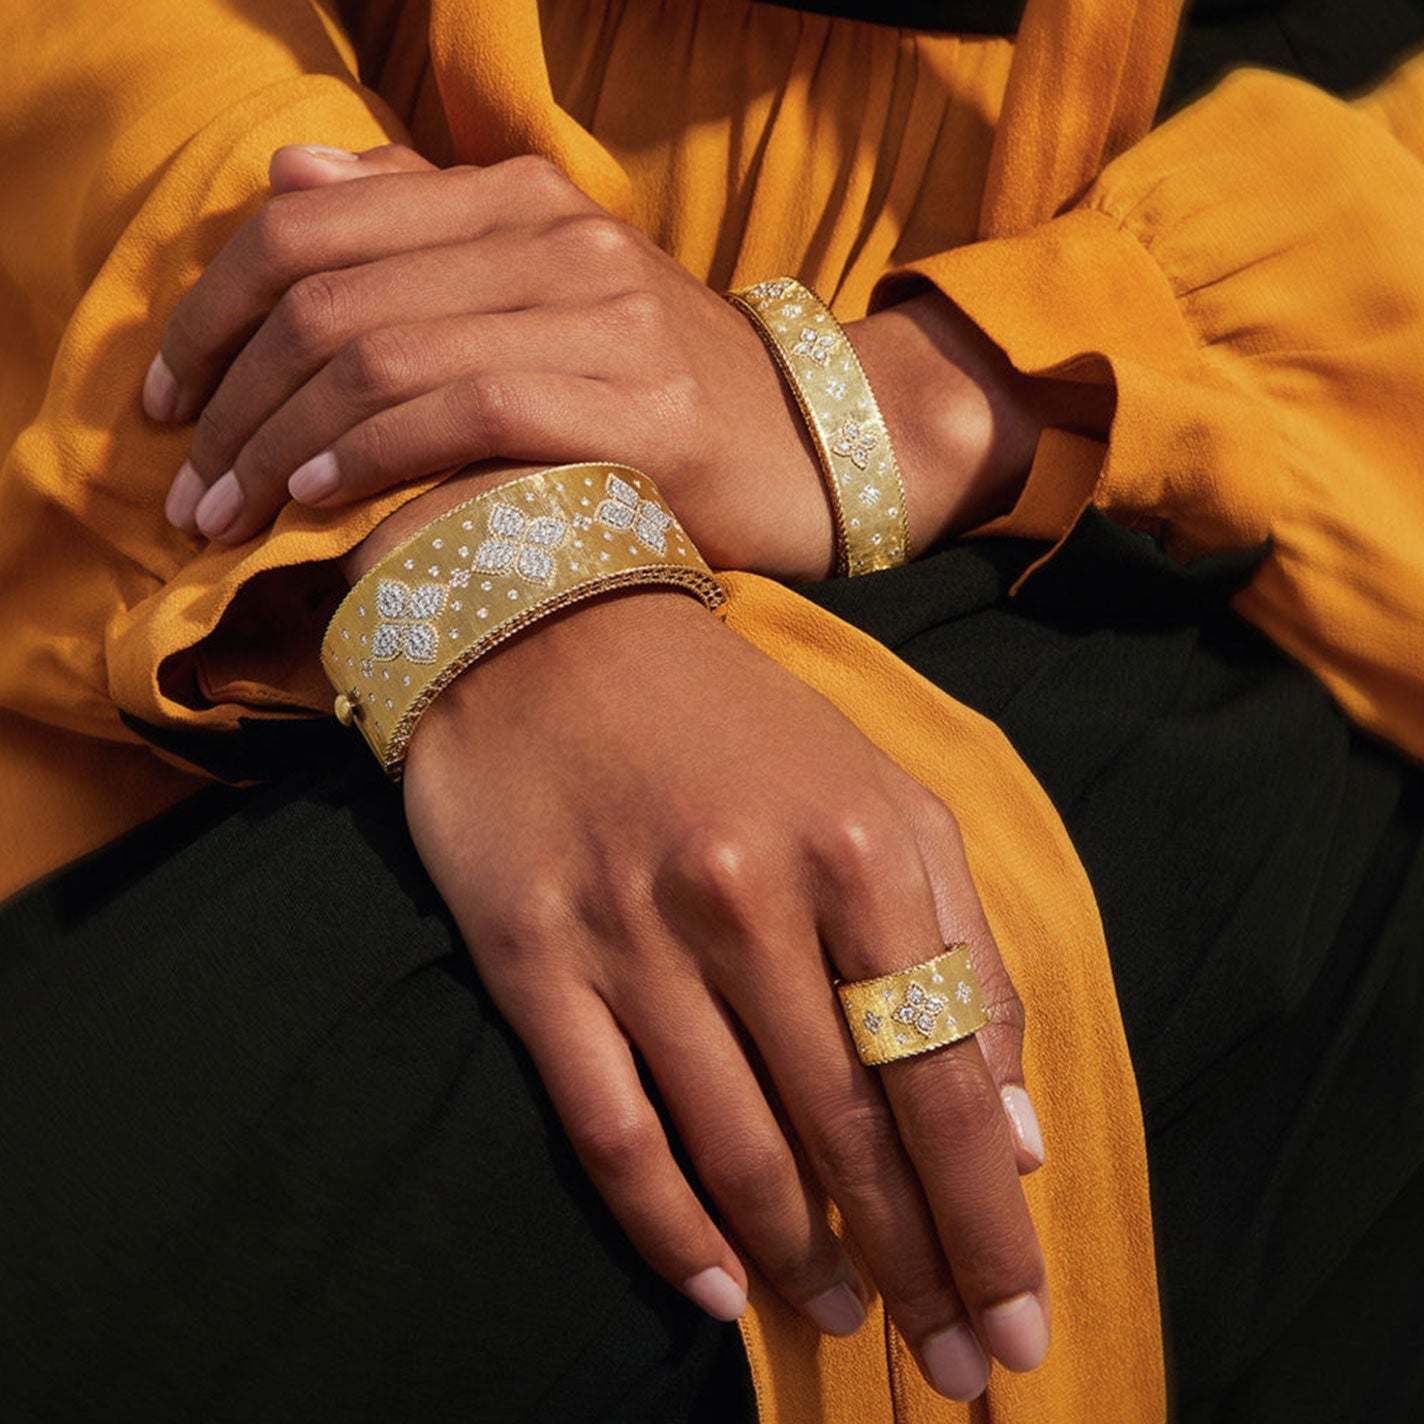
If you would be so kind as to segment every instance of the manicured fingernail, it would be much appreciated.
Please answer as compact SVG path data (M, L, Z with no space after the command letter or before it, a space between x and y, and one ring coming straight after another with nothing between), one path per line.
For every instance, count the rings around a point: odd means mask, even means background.
M170 486L165 502L165 515L169 523L175 527L190 533L196 532L196 512L200 503L207 492L207 487L189 462L185 461L181 466Z
M340 477L335 455L330 451L324 451L301 465L289 478L288 488L292 498L303 504L319 504L339 488Z
M866 1314L860 1301L847 1284L839 1283L808 1301L805 1310L823 1333L835 1336L847 1336L853 1334L865 1322Z
M724 1269L712 1266L687 1279L682 1286L684 1293L716 1320L727 1322L742 1316L747 1304L746 1294Z
M148 369L143 385L142 400L145 411L154 421L171 422L177 409L178 389L176 378L160 353L155 356Z
M921 1354L931 1384L939 1393L956 1400L965 1401L975 1398L982 1392L988 1381L990 1370L989 1362L972 1330L961 1323L924 1341Z
M334 147L322 145L302 145L303 150L314 157L349 162L358 160L359 155L353 152Z
M244 499L243 492L233 471L228 471L211 486L198 504L195 517L198 528L209 539L220 539L236 520L242 510Z
M1047 1352L1049 1340L1048 1328L1041 1305L1032 1293L1024 1293L983 1312L982 1323L989 1344L995 1356L1009 1369L1020 1372L1031 1370L1041 1362Z
M1045 1161L1045 1151L1041 1129L1031 1098L1023 1088L1010 1084L1002 1089L1001 1097L1019 1146L1040 1165Z

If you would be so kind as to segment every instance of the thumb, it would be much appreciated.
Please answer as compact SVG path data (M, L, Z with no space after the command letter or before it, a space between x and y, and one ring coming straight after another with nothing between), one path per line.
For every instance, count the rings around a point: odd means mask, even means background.
M269 182L274 193L284 193L327 186L336 183L373 175L431 171L435 166L404 145L392 144L358 153L321 145L290 145L275 150L269 166Z

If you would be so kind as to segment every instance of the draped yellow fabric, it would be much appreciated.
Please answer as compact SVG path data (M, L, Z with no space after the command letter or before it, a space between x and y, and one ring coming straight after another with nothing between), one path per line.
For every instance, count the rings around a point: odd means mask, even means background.
M1144 139L1170 47L1175 0L1030 0L1017 47L1004 40L919 35L732 0L412 0L371 5L349 44L328 4L265 0L54 0L0 14L0 39L26 62L0 94L6 182L0 239L0 894L96 846L202 785L202 777L149 751L139 724L232 732L241 720L305 715L329 705L315 656L336 558L414 491L404 489L338 516L288 508L268 533L237 549L206 548L164 524L161 501L186 440L142 418L139 385L174 300L262 198L269 152L291 141L363 148L409 135L436 159L487 162L530 149L554 157L597 199L642 228L700 277L723 286L792 271L853 318L891 271L917 270L957 300L1025 370L1117 385L1117 416L1102 441L1049 432L1017 508L993 528L1056 540L1086 503L1161 533L1176 554L1273 542L1240 610L1311 667L1360 723L1423 756L1424 488L1417 455L1424 416L1424 71L1417 62L1354 108L1270 75L1242 76ZM918 679L883 649L772 583L730 575L731 624L832 699L957 812L1005 958L1031 1013L1026 1065L1050 1146L1050 1163L1027 1184L1053 1285L1055 1343L1043 1368L1024 1378L995 1373L986 1403L958 1407L931 1395L879 1312L853 1341L822 1341L759 1286L744 1330L765 1420L1151 1421L1164 1415L1164 1388L1141 1123L1095 906L1061 824L1023 764L993 728Z

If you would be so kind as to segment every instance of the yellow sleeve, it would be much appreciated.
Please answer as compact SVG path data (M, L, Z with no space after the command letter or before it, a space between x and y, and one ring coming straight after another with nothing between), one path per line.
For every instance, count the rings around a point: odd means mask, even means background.
M319 517L289 509L266 535L236 550L211 549L167 526L161 513L165 489L186 451L187 432L156 428L140 411L140 385L174 302L266 194L269 155L282 144L316 142L360 149L405 137L399 121L356 77L350 49L321 0L48 0L42 5L6 5L0 17L0 45L23 60L0 90L0 139L6 182L0 228L0 707L42 724L118 741L140 740L121 720L226 730L238 719L327 705L312 656L330 565L414 489L342 515ZM282 618L260 618L260 604L280 598Z
M1287 652L1314 671L1353 720L1419 758L1424 757L1424 168L1424 61L1420 56L1356 106L1339 101L1302 82L1259 71L1242 71L1110 163L1071 209L1018 235L970 245L912 264L980 324L1023 372L1116 386L1116 415L1101 441L1048 431L1016 508L980 531L1059 540L1089 503L1118 522L1151 531L1176 558L1269 543L1270 553L1236 606Z

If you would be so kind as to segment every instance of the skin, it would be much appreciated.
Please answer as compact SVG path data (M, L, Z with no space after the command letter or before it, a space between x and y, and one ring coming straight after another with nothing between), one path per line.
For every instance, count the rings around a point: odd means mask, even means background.
M962 1400L984 1389L991 1356L1013 1370L1033 1369L1048 1347L1045 1268L1018 1179L1043 1159L1021 1073L1023 1015L976 894L953 816L823 700L678 593L645 592L596 598L513 639L437 698L413 737L404 784L407 815L424 863L455 916L489 991L528 1047L589 1175L651 1266L715 1315L731 1319L745 1306L743 1254L823 1331L848 1334L862 1322L868 1289L825 1224L823 1197L836 1200L875 1285L933 1387ZM172 315L143 396L154 419L196 422L191 454L167 499L172 522L230 542L256 533L289 496L332 508L422 473L471 466L392 516L347 562L353 579L441 511L534 462L621 459L650 473L710 562L796 581L830 572L834 530L813 453L774 365L746 321L633 230L615 222L539 159L440 173L403 148L350 158L291 148L273 158L274 199L242 228ZM1022 381L988 340L936 292L910 291L899 305L847 327L897 438L913 535L921 546L1011 505L1044 424L1098 425L1070 389ZM871 1071L857 1061L830 982L896 970L966 940L994 1013L992 1025L954 1047ZM653 1077L719 1220L693 1195L638 1079L639 1061Z

